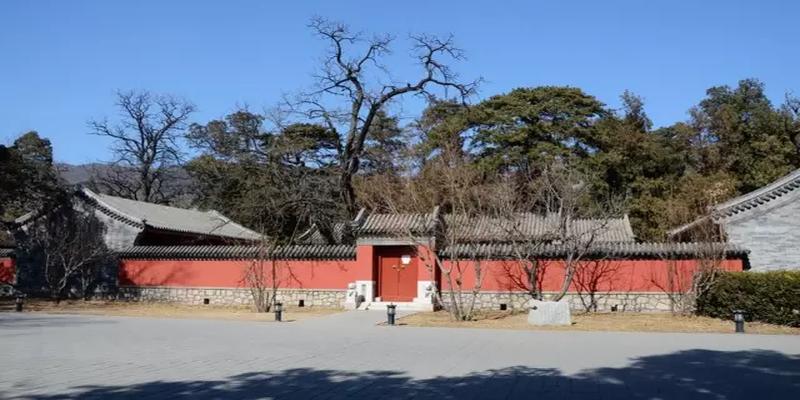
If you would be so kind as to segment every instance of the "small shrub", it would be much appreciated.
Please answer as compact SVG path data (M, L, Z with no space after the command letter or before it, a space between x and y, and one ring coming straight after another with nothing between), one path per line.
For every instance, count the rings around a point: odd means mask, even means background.
M721 274L710 289L697 298L697 314L726 319L731 319L733 310L740 309L746 312L745 318L749 321L758 321L796 327L800 327L800 271L775 271L771 272L728 272Z

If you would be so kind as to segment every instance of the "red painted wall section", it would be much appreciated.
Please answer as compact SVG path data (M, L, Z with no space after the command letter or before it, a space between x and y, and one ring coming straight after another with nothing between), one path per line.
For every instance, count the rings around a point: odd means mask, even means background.
M416 254L415 256L418 260L418 280L423 281L429 281L436 280L435 256L428 246L420 245L416 249Z
M15 263L13 258L4 257L0 259L0 284L5 284L14 283L15 277Z
M688 289L693 275L698 268L698 260L603 260L582 262L569 291L575 291L578 284L589 285L600 291L639 292L673 292ZM526 274L518 262L512 260L506 261L495 260L481 262L482 291L524 291L528 287ZM564 262L559 260L543 261L541 265L545 270L542 281L543 291L559 291L563 283L564 273ZM476 278L474 263L470 261L454 262L447 261L444 266L451 271L452 280L461 279L463 289L473 289ZM730 271L743 271L743 260L731 259L722 261L721 268ZM443 273L441 287L449 290L449 283Z
M376 263L376 256L375 247L370 245L358 245L356 248L356 260L352 261L354 264L354 280L374 281L376 278L375 269Z
M120 261L119 284L125 286L162 286L185 287L248 287L243 277L252 264L252 260L143 260L125 259ZM257 267L264 268L267 279L271 280L273 275L281 288L336 289L345 290L349 283L359 279L360 268L355 260L292 260L290 261L276 261L274 265L270 262L264 262Z
M681 291L689 287L693 274L698 268L698 260L603 260L583 262L574 279L570 291L575 291L579 284L592 285L596 291L650 292ZM120 262L119 277L120 286L217 287L247 287L243 277L253 261L247 260L143 260L125 259ZM372 246L357 246L357 260L292 260L276 261L274 265L270 262L265 262L259 267L264 268L268 277L275 276L281 288L332 289L345 290L350 282L361 280L375 280L374 267L376 252ZM515 261L490 260L481 262L482 277L481 291L524 291L527 287L527 278L521 266ZM559 260L541 261L545 271L542 282L543 291L560 291L564 274L564 262ZM472 289L475 284L474 262L468 261L457 262L446 261L444 267L451 270L451 280L460 279L463 289ZM419 263L417 280L431 280L431 272L427 266L432 256L425 247L418 247L416 256ZM744 264L739 258L722 261L721 268L730 271L742 271ZM14 275L13 259L0 259L0 280L4 274ZM434 271L441 288L446 290L451 287L445 274Z

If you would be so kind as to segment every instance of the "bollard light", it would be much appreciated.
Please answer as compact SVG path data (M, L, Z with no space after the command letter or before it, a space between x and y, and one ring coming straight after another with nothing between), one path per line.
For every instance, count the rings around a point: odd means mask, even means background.
M18 312L22 312L23 310L24 295L22 294L17 294L15 302L15 311Z
M275 306L275 321L280 322L282 321L282 314L283 310L282 303L276 301Z
M742 310L734 310L733 313L735 325L735 332L738 333L743 333L745 332L744 325L745 321L744 316L744 311Z
M390 325L395 325L396 307L396 305L392 304L388 305L387 306L387 324Z

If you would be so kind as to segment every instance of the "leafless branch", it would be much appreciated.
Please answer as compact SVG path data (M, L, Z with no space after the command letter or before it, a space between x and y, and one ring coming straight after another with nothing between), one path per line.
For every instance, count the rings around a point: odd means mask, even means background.
M433 88L452 90L464 101L475 93L479 80L466 83L459 82L458 77L448 65L448 61L460 61L464 59L463 51L455 46L452 36L442 39L429 35L419 35L411 37L413 51L422 70L420 78L397 84L374 84L370 79L369 68L375 68L386 74L387 70L381 63L382 58L390 53L394 38L389 35L379 35L366 40L362 34L352 32L346 25L315 17L308 26L314 33L328 43L328 50L321 62L321 67L316 75L317 83L314 90L305 94L290 107L305 117L322 120L329 128L342 134L343 140L340 149L340 191L350 213L354 215L358 208L352 181L360 166L360 159L364 150L364 144L378 112L386 107L393 99L409 94L433 97ZM338 111L323 99L342 105L342 110Z
M102 174L95 176L96 183L105 191L142 201L155 202L167 201L162 190L164 181L171 169L182 161L182 154L178 141L189 117L195 110L194 105L170 96L154 95L148 92L130 92L117 92L117 106L120 111L120 121L116 124L111 124L108 119L94 120L88 123L91 133L95 135L108 137L113 140L112 150L115 155L114 166L109 174Z

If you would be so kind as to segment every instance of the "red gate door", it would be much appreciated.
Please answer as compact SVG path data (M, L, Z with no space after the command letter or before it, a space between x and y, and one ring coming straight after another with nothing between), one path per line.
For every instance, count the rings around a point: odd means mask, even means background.
M382 301L411 301L416 295L417 287L417 259L410 248L399 247L397 248L387 248L380 249L378 260L379 262L379 279L378 292Z

